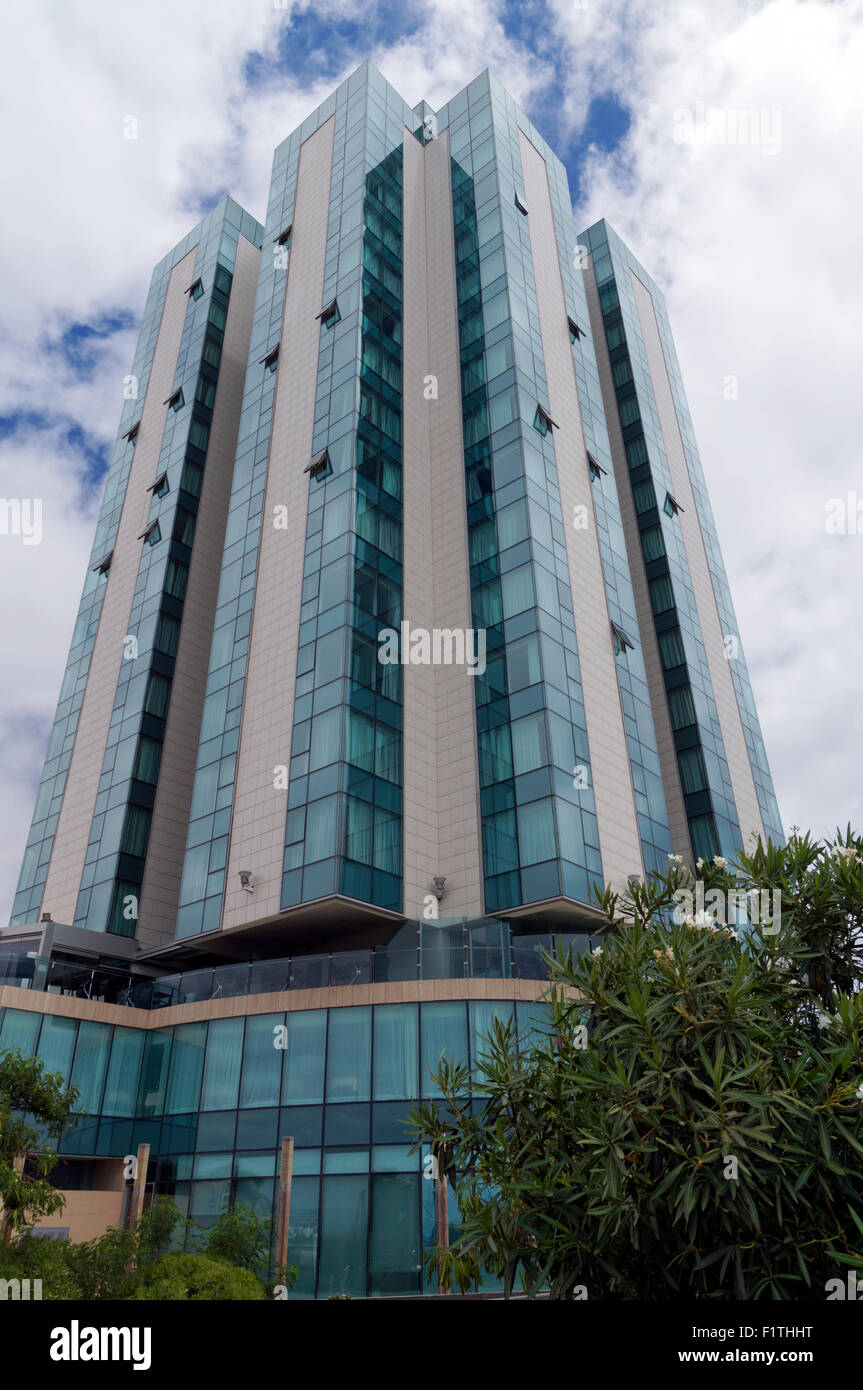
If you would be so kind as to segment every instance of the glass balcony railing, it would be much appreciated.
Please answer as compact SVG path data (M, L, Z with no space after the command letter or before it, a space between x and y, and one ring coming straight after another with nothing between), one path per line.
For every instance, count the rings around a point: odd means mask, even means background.
M96 966L21 953L0 952L0 984L150 1010L220 998L412 980L503 979L542 981L549 977L545 954L591 951L594 938L583 932L513 933L506 922L482 920L479 924L468 920L427 924L409 923L400 929L392 943L369 948L222 965L148 979L114 967Z

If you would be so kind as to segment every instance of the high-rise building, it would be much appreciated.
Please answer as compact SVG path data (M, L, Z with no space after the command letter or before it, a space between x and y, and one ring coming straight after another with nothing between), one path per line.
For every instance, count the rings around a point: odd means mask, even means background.
M150 1160L134 1191L170 1191L201 1226L229 1199L274 1209L281 1138L295 1140L289 1255L301 1265L298 1297L420 1292L422 1249L434 1240L433 1200L400 1124L412 1097L434 1091L428 1075L443 1049L471 1060L495 1012L529 1029L546 974L541 952L561 942L586 950L601 922L592 890L666 867L669 855L730 857L757 834L782 838L778 810L661 291L604 221L578 234L563 166L502 86L486 72L439 111L410 106L366 63L276 149L265 228L226 198L154 271L10 926L0 936L1 1047L20 1043L82 1086L86 1115L64 1143L73 1237L118 1214L117 1162L147 1143Z

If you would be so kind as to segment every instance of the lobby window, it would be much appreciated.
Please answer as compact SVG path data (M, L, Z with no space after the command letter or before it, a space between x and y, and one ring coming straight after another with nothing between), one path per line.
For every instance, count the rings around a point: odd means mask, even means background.
M674 516L683 511L683 509L677 501L671 494L667 492L664 504L664 510L667 515Z
M333 299L316 317L320 319L324 327L330 328L340 321L340 315L337 300Z
M188 288L187 292L193 300L199 299L203 294L203 288L202 281L199 277Z
M538 430L544 437L548 434L549 430L558 427L543 406L538 404L534 421L534 428Z
M176 412L185 404L182 388L176 391L163 403Z

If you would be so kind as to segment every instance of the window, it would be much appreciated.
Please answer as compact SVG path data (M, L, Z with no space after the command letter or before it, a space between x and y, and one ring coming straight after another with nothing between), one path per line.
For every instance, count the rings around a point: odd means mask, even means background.
M161 532L158 520L151 523L137 538L144 540L148 545L153 546L161 540Z
M558 426L543 407L538 404L534 421L534 427L545 437L551 428L558 428Z
M669 670L686 663L685 651L679 629L674 629L658 634L658 640L662 665L665 670Z
M567 321L569 330L570 340L573 344L579 340L584 336L584 332L573 318L568 317Z
M325 449L318 454L305 466L304 471L311 474L313 478L319 479L332 473L332 468L328 450L329 449Z
M661 530L659 526L654 526L642 532L641 537L643 554L645 561L649 562L665 555L665 548Z
M682 788L684 795L700 792L708 788L707 776L702 753L700 747L696 746L688 749L682 750L678 753L678 763L681 779Z
M148 679L143 707L144 712L161 719L166 719L171 689L171 682L167 677L156 672L151 672Z
M188 510L178 506L176 514L173 531L173 539L188 547L192 547L195 531L195 518Z
M528 215L528 208L522 200L517 191L515 194L515 205L522 215Z
M185 597L188 575L188 566L181 562L170 558L167 566L163 591L170 596L181 600Z
M134 445L135 441L136 441L140 426L140 421L138 421L124 434L123 438Z
M277 367L279 352L279 344L259 361L271 372L275 372Z
M721 851L714 821L711 815L691 818L689 822L690 834L694 855L709 860Z
M132 774L133 779L152 785L157 783L162 746L160 742L143 734L140 738Z
M176 412L185 404L182 388L176 391L163 403L167 405Z
M607 470L601 466L588 450L587 458L589 469L589 474L591 481L595 481L601 476L606 474Z
M667 515L672 516L676 515L683 510L679 503L670 493L666 493L666 497L663 509Z
M199 299L203 294L203 288L202 281L199 277L190 285L186 292L194 300Z
M289 248L292 230L292 224L290 224L274 239L275 244Z
M151 810L133 804L128 806L120 846L121 852L125 853L137 858L145 859L151 821Z
M689 686L682 686L668 692L668 701L671 718L672 728L676 731L696 724L696 713L692 694Z
M613 648L615 656L619 655L627 648L634 649L634 644L631 638L620 628L612 621L611 626Z
M333 326L340 321L340 315L337 300L333 299L316 317L320 319L324 327L329 328Z
M188 492L195 497L200 496L203 476L203 471L199 465L189 460L185 460L180 481L180 489Z
M163 498L170 490L166 473L162 473L153 484L151 484L148 490L152 492L156 498Z
M170 615L159 613L154 641L154 649L168 656L174 656L177 650L180 626L178 621Z
M110 568L113 554L113 550L93 567L94 572L101 574L107 574Z
M207 409L212 409L214 404L216 386L214 381L205 376L201 375L199 377L196 389L196 400Z
M667 612L675 607L675 601L671 581L669 575L664 575L649 581L649 588L652 610L655 615Z

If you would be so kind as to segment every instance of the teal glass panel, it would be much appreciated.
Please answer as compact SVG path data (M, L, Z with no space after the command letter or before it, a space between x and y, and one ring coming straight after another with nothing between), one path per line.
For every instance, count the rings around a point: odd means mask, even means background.
M33 1012L6 1008L3 1014L2 1024L0 1028L0 1051L19 1049L26 1059L35 1055L37 1041L42 1015Z
M168 1077L172 1040L172 1029L166 1028L147 1034L145 1044L139 1091L139 1114L149 1117L162 1115Z
M174 1042L165 1107L166 1114L197 1111L200 1103L201 1083L207 1035L207 1023L202 1021L178 1026L174 1028Z
M116 1027L112 1043L102 1113L107 1116L125 1117L134 1115L138 1090L138 1083L144 1046L145 1034L141 1030Z
M374 1016L375 1041L374 1052L374 1099L379 1100L391 1100L416 1097L417 1091L418 1051L418 1006L413 1004L376 1005Z
M465 1001L422 1003L421 1008L421 1089L424 1096L440 1095L439 1089L431 1077L431 1072L437 1071L442 1054L449 1062L468 1063L467 1013Z
M370 1099L371 1030L372 1012L369 1005L330 1009L327 1055L327 1101L362 1101Z
M77 1108L91 1114L98 1114L101 1106L102 1091L111 1048L112 1029L110 1025L93 1021L82 1020L79 1025L71 1083L81 1089Z
M64 1081L68 1083L78 1020L59 1017L45 1016L39 1039L38 1054L44 1062L46 1074L60 1073Z
M292 1187L288 1240L289 1262L297 1267L298 1274L296 1282L288 1295L289 1299L307 1300L314 1298L318 1242L319 1181L317 1177L294 1176Z
M287 1016L288 1041L282 1102L286 1105L318 1104L324 1100L324 1072L326 1045L326 1010L289 1012Z
M287 1036L284 1014L269 1014L248 1017L246 1024L243 1064L239 1103L241 1107L278 1106L281 1092L283 1061L286 1051Z
M367 1272L368 1179L366 1175L324 1176L322 1183L319 1280L318 1295L324 1299L334 1294L365 1296ZM334 1015L342 1010L333 1010Z
M231 1109L237 1105L242 1055L244 1018L216 1020L210 1023L207 1045L202 1098L202 1110L212 1110Z
M369 1270L369 1290L372 1295L395 1295L421 1292L422 1257L419 1214L419 1175L415 1173L380 1173L372 1176L372 1198Z

